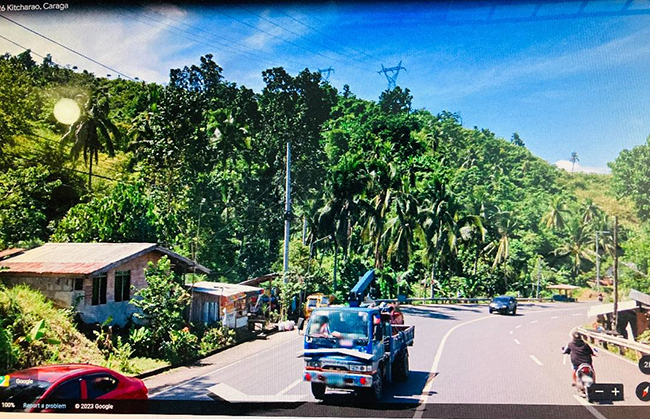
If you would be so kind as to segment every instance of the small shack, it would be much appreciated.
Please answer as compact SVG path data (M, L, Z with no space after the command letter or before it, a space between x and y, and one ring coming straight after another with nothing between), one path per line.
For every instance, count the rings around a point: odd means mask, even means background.
M548 285L547 288L559 292L552 296L553 301L574 302L576 299L569 295L575 290L579 289L580 287L567 284L558 284L554 285Z
M246 285L204 281L195 283L188 288L192 296L192 301L190 315L190 322L201 322L205 324L215 323L222 321L225 326L234 329L247 326L248 322L249 310L250 304L254 301L263 293L263 289Z

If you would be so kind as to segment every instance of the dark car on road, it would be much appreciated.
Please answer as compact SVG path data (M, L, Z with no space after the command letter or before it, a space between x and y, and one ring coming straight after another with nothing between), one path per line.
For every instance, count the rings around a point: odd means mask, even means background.
M142 380L120 374L107 368L86 364L67 364L65 365L49 365L31 368L13 373L4 377L0 389L0 400L4 403L10 402L23 404L36 405L69 400L78 401L93 400L148 400L148 391ZM43 408L33 407L25 410L38 411Z
M495 312L503 314L516 314L517 306L517 302L515 298L510 296L500 296L493 298L489 306L489 313L491 314Z

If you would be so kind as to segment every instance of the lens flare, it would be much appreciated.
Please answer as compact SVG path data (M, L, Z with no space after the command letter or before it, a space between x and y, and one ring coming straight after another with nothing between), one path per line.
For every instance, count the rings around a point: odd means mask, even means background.
M75 123L79 118L81 114L81 111L78 105L74 100L66 98L61 98L56 104L53 111L55 119L61 123L68 125Z

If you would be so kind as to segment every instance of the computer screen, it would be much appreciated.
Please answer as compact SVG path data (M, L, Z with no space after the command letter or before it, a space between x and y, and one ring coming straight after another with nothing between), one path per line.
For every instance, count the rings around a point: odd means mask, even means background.
M650 97L650 2L645 0L525 1L205 1L176 2L4 1L0 9L0 412L225 416L464 418L650 418Z

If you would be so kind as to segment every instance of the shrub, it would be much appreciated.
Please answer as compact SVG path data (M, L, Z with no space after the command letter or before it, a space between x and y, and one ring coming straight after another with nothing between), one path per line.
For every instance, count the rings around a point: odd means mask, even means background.
M108 368L115 369L127 374L131 374L140 372L136 368L134 363L131 359L134 351L129 343L124 343L119 335L118 337L112 351L108 356L107 361L103 364Z
M165 358L172 364L177 364L188 360L198 356L200 347L197 336L193 334L186 328L185 328L180 331L173 330L169 332L169 341L165 341L162 346Z
M201 353L207 353L225 346L230 345L235 343L235 334L234 330L229 329L221 327L216 327L210 329L206 331L201 341Z
M147 356L154 355L152 350L154 346L153 334L151 330L146 327L141 327L139 328L134 328L130 330L129 341L136 354L139 356Z

